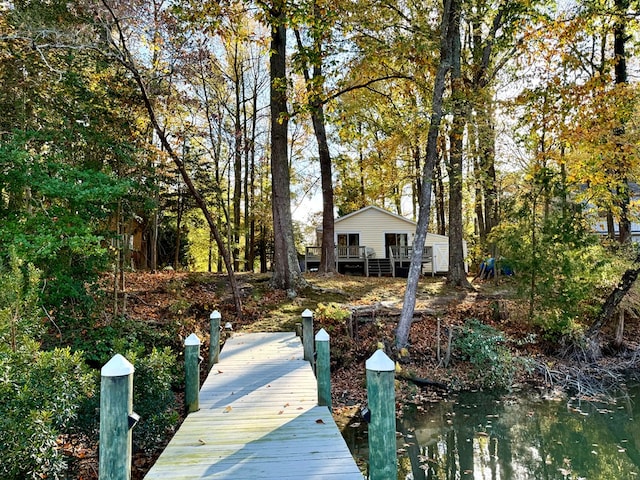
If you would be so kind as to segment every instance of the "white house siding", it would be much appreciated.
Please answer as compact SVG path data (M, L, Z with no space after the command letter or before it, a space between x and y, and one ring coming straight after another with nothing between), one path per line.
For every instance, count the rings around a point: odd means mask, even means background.
M384 250L386 233L407 234L409 244L411 244L415 233L415 223L375 207L368 207L352 214L336 219L334 227L337 242L337 234L342 234L355 233L359 234L359 244L373 249L375 253L375 258L386 258Z

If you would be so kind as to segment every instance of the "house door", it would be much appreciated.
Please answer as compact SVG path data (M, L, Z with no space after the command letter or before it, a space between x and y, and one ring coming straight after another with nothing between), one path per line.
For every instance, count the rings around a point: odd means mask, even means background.
M390 258L389 249L391 247L406 247L402 249L405 256L407 253L406 248L408 244L408 235L405 233L385 233L385 258Z
M359 251L359 234L355 233L343 234L342 233L337 235L337 241L338 257L358 257Z

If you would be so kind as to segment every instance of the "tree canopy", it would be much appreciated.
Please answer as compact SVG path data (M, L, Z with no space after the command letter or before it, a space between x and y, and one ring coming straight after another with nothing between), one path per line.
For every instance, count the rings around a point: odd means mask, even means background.
M242 308L233 273L241 271L273 271L273 286L294 291L305 286L297 258L313 240L297 237L298 225L323 215L323 271L335 270L333 218L373 204L414 219L424 214L423 229L450 235L450 282L464 285L467 266L506 248L500 232L517 221L518 208L536 197L529 210L546 222L558 212L579 212L585 234L600 226L609 238L623 243L631 240L638 170L635 64L637 3L627 0L563 2L454 1L452 42L442 43L443 19L452 2L321 1L269 2L111 1L95 2L5 2L0 13L0 103L5 114L0 120L0 210L3 219L0 238L42 269L57 307L78 303L88 280L109 269L116 272L115 300L126 287L121 273L129 269L185 268L227 272L240 315ZM317 190L323 195L305 218L297 214ZM464 257L462 238L473 248Z

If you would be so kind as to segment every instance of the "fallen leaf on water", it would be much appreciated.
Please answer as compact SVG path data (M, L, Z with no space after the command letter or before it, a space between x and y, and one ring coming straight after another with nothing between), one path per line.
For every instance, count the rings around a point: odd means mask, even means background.
M317 419L315 422L318 424L325 424L325 422L321 419Z
M227 413L231 412L232 408L231 406L227 406L223 411L223 413Z

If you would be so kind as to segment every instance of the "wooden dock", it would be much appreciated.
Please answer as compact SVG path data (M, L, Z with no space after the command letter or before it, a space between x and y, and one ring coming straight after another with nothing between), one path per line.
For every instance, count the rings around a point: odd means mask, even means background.
M234 334L225 344L220 355L220 362L215 364L200 391L200 410L189 415L145 478L149 480L228 479L240 480L291 479L363 480L363 476L356 464L327 407L317 406L317 383L309 362L303 360L302 341L293 333L255 333L251 334Z

